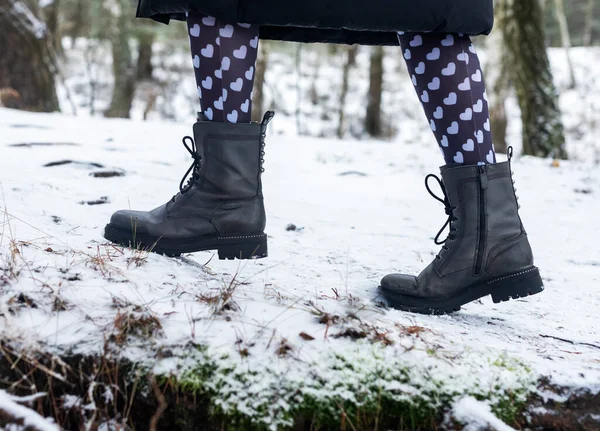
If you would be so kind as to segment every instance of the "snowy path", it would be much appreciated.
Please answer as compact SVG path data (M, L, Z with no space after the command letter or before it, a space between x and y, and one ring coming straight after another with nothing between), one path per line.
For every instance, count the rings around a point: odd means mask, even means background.
M189 162L178 140L190 132L183 126L21 113L0 108L0 206L9 213L0 217L0 330L2 336L51 351L100 352L107 336L115 333L115 317L124 311L155 316L159 321L153 338L133 337L124 344L122 355L148 363L159 349L171 349L175 357L155 363L157 371L168 373L191 366L185 344L194 342L226 354L234 366L277 374L291 382L307 379L307 372L319 374L339 389L355 376L327 368L341 357L355 364L355 374L377 372L382 387L400 396L412 396L438 381L448 394L490 392L495 383L506 389L528 387L542 375L565 386L600 388L600 225L600 167L567 161L554 169L547 160L519 158L514 162L521 214L547 289L542 295L496 305L488 297L451 316L429 317L379 309L373 302L380 277L392 271L419 272L438 251L432 239L445 220L443 208L424 191L423 176L436 171L441 158L428 134L417 144L326 140L269 136L267 142L265 189L268 217L269 259L246 262L219 261L209 251L177 259L121 251L106 244L101 233L112 212L124 208L151 209L172 197ZM206 298L223 292L234 281L233 306L218 314ZM89 174L115 168L124 170L125 176L100 179ZM42 167L58 160L100 163L107 169L74 164ZM394 369L410 373L409 386L394 381ZM237 388L237 396L223 397L225 406L247 402ZM20 143L61 143L77 145L12 147ZM358 328L366 339L355 341L347 328ZM107 197L109 202L95 206L79 203ZM265 393L270 380L264 376L256 381ZM300 229L286 231L291 222ZM511 366L512 360L527 367Z

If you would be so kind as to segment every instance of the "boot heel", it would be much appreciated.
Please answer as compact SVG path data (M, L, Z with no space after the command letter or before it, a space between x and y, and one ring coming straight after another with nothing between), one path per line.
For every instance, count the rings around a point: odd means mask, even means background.
M509 275L498 278L487 283L493 290L491 294L494 304L512 299L517 299L540 293L544 290L543 283L539 271L535 266L531 268Z
M218 247L218 251L219 259L223 260L228 259L228 260L239 259L256 259L263 258L268 256L268 252L267 239L265 234L264 238L254 239L252 241L223 245Z

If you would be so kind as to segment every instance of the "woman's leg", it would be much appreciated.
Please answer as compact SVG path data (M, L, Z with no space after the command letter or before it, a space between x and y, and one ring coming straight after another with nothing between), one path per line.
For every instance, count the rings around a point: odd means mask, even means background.
M202 112L209 121L237 123L249 123L251 119L252 92L258 47L258 26L240 23L234 24L223 23L213 17L207 16L198 12L190 12L187 19L192 55L198 91Z
M433 131L443 152L446 163L473 164L493 164L496 160L493 147L486 90L478 56L468 36L453 34L429 33L399 33L399 39L411 78Z

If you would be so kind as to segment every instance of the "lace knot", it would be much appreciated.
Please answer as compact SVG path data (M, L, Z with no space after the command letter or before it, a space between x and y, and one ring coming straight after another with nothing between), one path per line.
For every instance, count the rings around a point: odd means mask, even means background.
M190 136L185 136L182 141L184 146L190 154L193 161L190 167L186 172L183 177L180 183L180 193L183 194L187 193L191 188L193 184L199 177L198 172L201 166L202 157L197 153L197 149L196 145L194 141ZM186 179L191 172L192 174L187 183L188 184L183 185ZM190 145L187 145L189 141Z

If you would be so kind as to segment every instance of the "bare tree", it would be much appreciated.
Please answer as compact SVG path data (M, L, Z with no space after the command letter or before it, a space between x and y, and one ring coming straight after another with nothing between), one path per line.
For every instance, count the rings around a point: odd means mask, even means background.
M262 116L265 109L265 101L264 92L265 76L269 59L269 44L266 42L261 42L257 62L253 92L252 94L253 100L252 120L258 122L262 121Z
M383 64L384 52L383 47L377 46L372 49L370 64L370 82L368 94L367 106L365 122L365 128L368 134L375 137L380 137L383 133L382 127L381 108L383 85Z
M487 39L489 58L488 64L486 70L486 80L489 88L490 116L493 144L497 152L506 152L508 146L506 138L507 134L508 120L506 110L506 101L509 95L511 89L510 76L510 67L507 50L503 38L503 29L506 24L504 4L506 0L496 0L495 19L495 29Z
M105 117L116 117L129 118L135 90L136 78L137 73L133 60L132 52L130 47L131 31L131 22L133 15L132 4L127 0L115 0L113 5L115 26L110 35L112 49L113 65L114 85L111 103L109 108L105 113Z
M59 105L55 87L55 76L57 72L56 59L51 43L51 36L46 25L36 17L32 11L21 1L13 0L0 0L0 44L2 51L0 58L0 88L11 88L19 94L19 99L16 107L28 110L50 112L59 110Z
M583 37L583 45L587 47L591 45L592 41L592 37L594 26L594 18L595 0L589 0L586 9L586 16Z
M576 82L575 75L570 53L570 49L572 45L571 40L567 18L565 12L563 0L555 0L555 14L559 25L561 36L562 44L564 48L570 75L570 83L569 88L574 89L576 86Z
M356 65L356 58L358 51L358 45L353 45L346 48L346 60L343 67L342 78L342 86L340 94L339 107L339 115L337 135L339 138L343 138L345 126L345 111L346 99L349 87L349 80L350 70Z
M523 154L545 157L567 158L563 125L558 103L558 96L551 71L546 49L541 5L539 0L507 0L504 9L506 23L502 30L511 65L511 78L515 87L521 111L523 126Z

